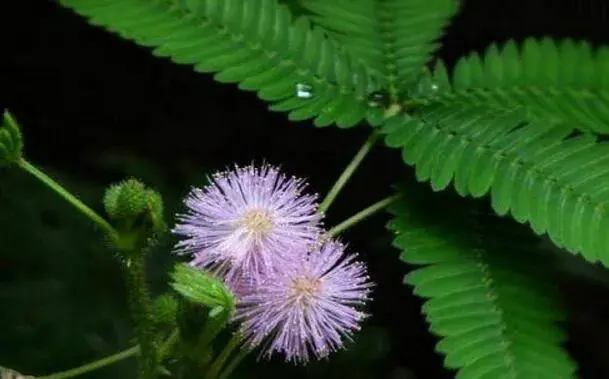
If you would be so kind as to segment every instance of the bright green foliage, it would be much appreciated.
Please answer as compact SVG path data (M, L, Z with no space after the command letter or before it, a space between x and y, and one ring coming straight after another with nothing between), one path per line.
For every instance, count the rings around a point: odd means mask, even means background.
M520 50L514 41L510 41L501 48L493 45L481 56L475 53L460 59L456 66L451 80L452 90L445 70L442 64L433 74L433 78L424 78L428 88L433 85L435 90L428 91L426 98L447 104L458 103L464 106L483 106L498 109L512 109L522 106L527 110L529 119L533 121L562 121L582 131L609 134L609 47L602 47L594 51L587 42L575 42L568 40L558 43L548 39L537 40L527 39Z
M0 125L0 167L14 164L22 158L23 150L23 143L22 136L17 123L7 110L3 115L2 123Z
M208 306L211 310L210 317L221 313L226 315L230 315L234 309L235 301L233 294L219 279L208 273L199 269L194 268L184 264L176 265L172 274L173 281L171 284L175 290L189 300L202 305Z
M334 41L326 38L321 28L312 28L305 17L294 21L287 7L272 0L59 0L61 4L88 18L90 23L104 27L143 46L154 47L154 55L171 58L176 63L193 65L196 72L215 73L214 79L221 82L238 83L241 90L256 91L261 99L275 103L270 109L290 112L290 120L314 118L317 126L326 126L336 122L341 127L352 127L367 117L369 122L378 124L379 112L367 106L367 95L377 88L364 65L356 64L348 53L340 49Z
M444 28L449 20L457 11L459 2L454 0L332 0L299 0L302 6L316 14L311 17L316 24L324 26L334 38L343 43L353 56L363 61L378 76L383 88L387 89L394 98L403 90L410 88L418 79L424 66L438 47L437 39L441 37Z
M447 196L423 196L410 186L403 200L392 207L391 212L395 217L389 227L397 234L393 245L402 251L401 260L418 268L406 275L405 283L413 286L415 294L426 299L423 310L432 332L441 337L436 349L445 355L445 367L458 370L456 379L526 379L537 378L560 379L575 378L576 366L560 345L566 337L556 323L565 317L555 302L555 293L542 269L544 262L533 261L534 240L505 221L468 212L455 201L447 202Z
M519 111L500 111L489 108L464 108L456 104L451 106L437 105L423 108L416 118L398 116L388 121L384 129L387 145L402 148L404 162L415 166L418 181L430 181L435 191L445 189L452 181L459 195L479 197L491 192L492 206L500 216L510 211L513 218L522 223L527 222L537 234L547 233L556 245L581 254L591 262L601 261L609 266L609 234L605 233L609 226L609 144L597 142L592 135L570 136L569 128L541 123L525 123Z

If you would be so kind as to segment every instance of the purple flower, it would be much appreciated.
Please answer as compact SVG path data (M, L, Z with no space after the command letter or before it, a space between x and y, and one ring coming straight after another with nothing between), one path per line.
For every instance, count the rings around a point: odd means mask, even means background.
M241 274L256 278L277 266L278 262L290 258L285 255L289 252L300 250L316 241L319 235L320 216L317 212L317 196L303 194L306 184L303 180L281 174L277 168L267 165L258 168L252 165L214 174L211 184L202 189L194 188L184 201L189 210L188 214L178 215L178 223L173 232L178 235L188 237L175 245L178 252L195 254L191 264L203 268L207 268L224 277L228 284Z
M368 316L356 308L368 302L372 284L369 280L364 264L355 260L356 255L346 255L342 243L329 240L308 254L304 255L267 276L262 282L251 282L249 289L240 295L234 320L241 322L241 331L248 346L252 348L262 345L262 353L268 357L274 352L283 352L287 361L306 363L311 357L322 358L343 346L344 338L350 339L354 331L359 330L361 321Z

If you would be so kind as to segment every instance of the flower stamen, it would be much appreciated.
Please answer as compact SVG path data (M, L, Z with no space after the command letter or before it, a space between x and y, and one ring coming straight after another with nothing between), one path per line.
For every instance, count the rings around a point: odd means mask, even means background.
M301 276L303 277L297 277L292 279L291 288L292 292L291 297L294 302L298 303L301 307L305 307L309 305L312 301L316 294L321 290L322 282L319 278L312 278Z
M252 237L257 238L263 238L270 232L274 225L273 221L269 214L259 209L251 209L246 211L241 221L241 224Z

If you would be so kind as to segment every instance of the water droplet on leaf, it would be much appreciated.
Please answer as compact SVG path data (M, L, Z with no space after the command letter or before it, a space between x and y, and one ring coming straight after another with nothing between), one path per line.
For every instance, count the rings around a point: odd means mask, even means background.
M297 83L296 86L297 97L305 99L313 97L312 96L312 88L310 85L303 83Z

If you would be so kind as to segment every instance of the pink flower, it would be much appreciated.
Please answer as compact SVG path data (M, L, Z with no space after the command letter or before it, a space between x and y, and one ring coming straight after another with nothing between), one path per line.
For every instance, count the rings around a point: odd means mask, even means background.
M196 188L191 191L184 202L188 209L188 214L178 215L178 223L173 232L178 235L187 237L176 245L177 252L194 254L191 264L211 271L224 277L229 284L241 273L249 277L256 278L271 270L283 261L291 259L287 254L293 251L301 251L316 241L319 235L320 216L317 212L317 196L303 194L306 184L303 180L281 174L277 168L267 165L257 168L251 165L215 174L210 184L202 189Z
M263 345L263 354L269 356L274 352L282 352L288 361L307 362L312 357L321 358L342 347L344 343L344 338L350 339L354 331L359 330L361 321L368 316L356 308L367 302L373 285L369 280L364 264L355 260L356 255L345 255L342 243L330 240L308 254L301 254L301 258L285 264L281 269L268 274L262 281L250 281L246 291L243 284L234 320L241 322L241 331L247 344L252 348Z

